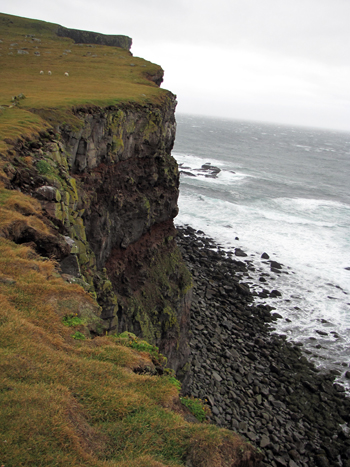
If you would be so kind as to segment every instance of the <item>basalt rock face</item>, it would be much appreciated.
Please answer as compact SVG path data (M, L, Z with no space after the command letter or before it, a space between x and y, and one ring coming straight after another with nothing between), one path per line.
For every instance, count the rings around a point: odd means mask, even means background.
M66 28L58 25L57 31L57 35L61 37L65 37L73 39L75 43L88 44L94 44L111 46L120 47L125 49L130 50L132 44L132 40L130 37L122 35L107 35L99 33L88 31L72 29Z
M131 103L107 108L74 109L81 122L81 129L74 131L67 126L42 134L38 141L23 143L15 148L20 158L7 170L12 185L39 199L46 217L54 227L56 238L63 239L67 247L58 257L62 271L67 280L78 281L95 296L102 309L101 314L111 332L130 331L158 346L168 359L168 365L176 371L181 379L185 378L188 356L189 314L192 289L191 277L184 264L175 241L173 219L178 213L177 203L179 180L177 164L170 154L174 142L176 125L174 115L176 97L169 93L161 104L136 105ZM21 160L33 159L32 167L24 167ZM35 243L35 237L26 239Z

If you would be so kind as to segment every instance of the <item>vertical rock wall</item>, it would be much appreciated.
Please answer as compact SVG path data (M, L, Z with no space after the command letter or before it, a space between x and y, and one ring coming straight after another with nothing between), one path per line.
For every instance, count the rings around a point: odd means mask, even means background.
M79 131L64 126L55 132L43 133L38 141L25 143L15 149L22 159L32 158L31 169L15 163L9 171L13 186L17 186L40 199L46 216L54 226L57 235L64 238L70 249L69 256L64 252L58 257L64 276L69 280L79 282L96 297L102 309L101 316L107 323L111 332L131 331L157 345L168 358L169 366L178 372L180 378L184 376L184 368L189 355L188 337L189 329L189 314L192 286L191 277L184 264L175 242L173 220L178 211L177 204L179 180L177 164L170 154L174 142L176 125L174 114L176 104L175 97L170 92L161 104L143 106L130 103L116 107L74 109L81 122Z

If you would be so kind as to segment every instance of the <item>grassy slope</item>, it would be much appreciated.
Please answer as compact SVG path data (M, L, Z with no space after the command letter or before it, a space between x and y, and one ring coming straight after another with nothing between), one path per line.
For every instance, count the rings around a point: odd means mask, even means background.
M70 39L58 37L55 33L56 25L7 15L0 14L0 98L0 151L6 149L5 138L13 139L25 135L30 135L33 130L43 128L46 123L29 111L55 108L67 112L64 118L68 119L72 117L69 111L73 106L94 105L103 106L133 101L138 103L157 102L165 98L167 91L158 88L153 82L146 79L146 75L153 75L159 70L159 66L133 56L126 50L117 47L77 45ZM19 108L9 107L12 103L11 98L23 93L26 99L20 101ZM18 50L25 50L28 54L18 54ZM52 76L48 75L48 71L52 71ZM69 77L65 76L65 72L69 72ZM45 71L42 76L39 71ZM35 53L41 53L38 57Z
M49 238L52 233L49 223L42 216L40 202L19 192L8 190L0 183L0 466L100 466L141 467L182 466L188 458L192 466L230 466L236 460L250 457L252 448L231 432L207 425L186 423L174 379L167 376L151 376L154 366L150 353L137 351L130 347L127 340L108 336L91 339L89 332L91 316L99 313L98 305L80 286L67 283L56 273L54 261L37 256L29 245L17 245L6 238L28 228L35 230L41 238ZM54 25L0 14L0 102L4 107L0 109L0 151L3 163L11 155L5 151L12 145L6 141L26 136L66 118L75 123L70 107L85 105L110 105L123 101L160 102L167 94L143 77L145 73L153 74L160 68L141 59L134 58L125 50L100 46L93 48L74 45L71 40L54 37ZM27 97L19 105L11 108L11 97L22 93ZM29 55L17 55L19 47L27 47ZM70 327L64 324L65 317L75 317ZM33 33L41 42L24 37ZM32 109L45 115L46 120L33 113ZM69 78L63 75L69 70ZM39 50L40 56L33 55Z

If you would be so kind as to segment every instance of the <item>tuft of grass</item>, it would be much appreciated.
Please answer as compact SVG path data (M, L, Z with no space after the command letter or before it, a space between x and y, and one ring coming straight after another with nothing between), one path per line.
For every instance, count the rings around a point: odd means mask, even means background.
M140 352L145 352L149 354L153 359L154 363L155 363L161 366L165 366L167 362L166 357L160 353L158 347L150 344L144 340L140 339L134 334L125 330L122 334L116 334L114 337L122 344L130 347Z
M77 331L72 335L73 339L80 340L84 340L86 339L85 335L78 331Z
M64 325L71 327L77 326L85 324L85 320L81 318L76 314L73 315L71 314L63 317L62 321Z
M175 386L179 393L180 393L181 389L181 383L177 378L173 376L169 376L168 378L169 382L170 382ZM180 399L181 401L181 398Z
M43 160L41 160L36 163L36 167L38 171L38 173L44 175L52 173L52 169L51 165L47 162Z
M180 400L182 404L186 406L195 417L201 422L205 422L207 418L210 414L210 409L201 399L185 396L187 397L180 397Z
M10 145L13 142L20 137L29 137L49 127L49 124L38 115L36 115L31 112L16 107L10 108L1 106L1 99L0 101L0 151L5 151ZM1 69L0 74L1 76Z

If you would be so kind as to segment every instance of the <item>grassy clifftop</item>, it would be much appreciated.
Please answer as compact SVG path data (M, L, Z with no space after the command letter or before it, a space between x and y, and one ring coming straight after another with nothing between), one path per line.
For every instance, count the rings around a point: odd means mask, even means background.
M125 102L134 102L140 104L162 102L168 92L157 87L163 73L160 67L143 59L135 57L127 50L117 47L92 44L76 44L73 39L58 36L59 25L2 14L0 15L0 151L8 147L5 140L30 135L33 131L45 128L47 124L78 123L71 111L73 107L90 106L110 106ZM26 98L16 98L22 95Z
M38 200L21 192L21 184L11 185L10 180L17 178L13 160L30 183L32 158L16 152L16 140L35 145L35 135L47 131L56 134L61 126L81 126L81 120L76 116L78 108L104 108L121 104L132 106L136 111L138 106L161 106L170 94L157 86L163 72L158 66L134 57L125 49L101 45L75 45L73 40L57 36L57 25L0 14L0 324L0 466L52 466L141 467L190 466L194 467L256 465L259 455L236 434L196 420L180 401L178 381L164 367L165 361L156 348L128 333L117 336L105 335L105 322L100 319L101 310L93 295L84 290L84 280L71 283L65 281L54 258L65 256L70 248L47 216ZM186 402L198 416L204 414L201 402ZM54 194L53 203L60 202L58 191L49 186ZM40 255L51 250L52 258Z

